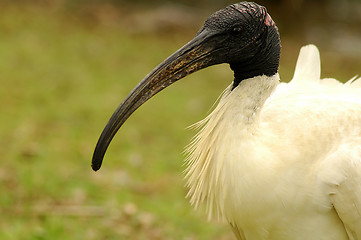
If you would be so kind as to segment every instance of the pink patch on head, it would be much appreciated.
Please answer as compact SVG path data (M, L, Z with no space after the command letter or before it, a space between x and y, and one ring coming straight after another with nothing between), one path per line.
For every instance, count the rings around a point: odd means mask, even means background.
M257 12L257 9L253 6L247 6L247 9L246 7L244 8L237 9L239 8L236 9L241 13L246 13L250 11L248 10L252 10L253 12Z
M275 24L270 15L268 13L265 20L265 24L268 26L274 26Z

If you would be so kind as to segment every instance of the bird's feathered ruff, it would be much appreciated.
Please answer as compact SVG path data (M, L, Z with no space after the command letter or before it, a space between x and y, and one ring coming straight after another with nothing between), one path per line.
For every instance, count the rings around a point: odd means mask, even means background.
M320 79L320 59L318 49L311 44L301 49L292 81L288 83L279 83L277 74L271 77L261 76L242 81L239 86L232 90L230 85L223 93L219 103L208 117L193 126L200 130L187 149L188 153L186 175L190 201L196 207L205 202L210 217L214 214L219 218L229 221L239 239L361 239L361 78L353 78L344 84L332 78Z
M224 120L230 117L235 118L240 117L236 121L244 126L244 129L239 129L241 134L243 131L247 134L253 131L254 124L258 119L259 111L266 100L268 95L263 92L271 93L279 82L278 74L270 78L266 76L253 78L257 87L265 91L258 94L248 96L247 92L251 92L254 87L253 82L249 81L241 82L240 87L231 91L232 85L227 87L221 96L218 104L208 117L190 127L200 129L198 133L193 139L187 150L188 154L187 163L186 176L190 190L188 194L192 203L196 208L203 202L207 202L207 210L209 214L210 219L214 210L217 216L223 219L224 215L223 203L219 196L224 196L228 190L225 176L222 174L224 167L224 157L218 157L227 155L228 148L218 148L218 147L227 133L228 123ZM247 107L243 109L236 109L239 101L246 103Z
M198 208L201 203L206 202L207 204L207 211L211 219L213 211L217 211L218 218L224 216L223 211L222 204L216 203L216 196L221 190L215 187L220 185L219 172L219 168L222 167L222 159L217 162L213 161L214 156L217 149L216 139L219 138L220 131L215 127L222 117L222 109L226 107L227 99L231 91L231 86L230 84L222 94L218 105L211 113L211 114L201 121L194 124L190 127L199 131L187 148L186 151L188 155L186 159L187 168L186 171L186 177L188 180L189 191L187 197L189 197L191 204Z

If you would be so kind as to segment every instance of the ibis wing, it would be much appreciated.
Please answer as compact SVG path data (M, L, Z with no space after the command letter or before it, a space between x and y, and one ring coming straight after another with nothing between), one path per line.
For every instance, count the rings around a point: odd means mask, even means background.
M346 143L341 146L336 153L331 156L327 161L333 168L337 168L338 176L332 176L332 170L330 173L330 180L333 187L330 193L331 201L337 213L344 225L350 240L353 240L361 239L361 135L353 140L353 142Z
M328 166L324 168L325 172L321 173L321 178L331 187L329 192L333 206L344 225L350 239L361 239L361 126L359 122L354 120L358 117L352 116L361 114L360 108L354 108L353 112L349 113L350 115L348 124L354 128L353 132L342 140L336 151L328 156L324 162ZM350 104L361 103L361 88L361 79L353 78L345 84L341 84L337 81L333 79L320 79L320 58L318 49L313 45L309 45L302 48L296 66L294 76L291 82L294 85L304 85L311 86L308 84L321 84L324 91L327 95L333 95L341 101L347 102ZM345 113L345 118L349 117Z
M318 162L319 170L317 178L323 187L323 193L329 195L329 200L344 225L350 240L361 240L361 78L353 78L344 84L334 79L320 79L320 71L319 54L316 46L310 45L301 49L293 79L289 84L280 84L264 106L264 119L279 120L284 123L291 115L297 118L291 118L287 120L298 119L298 125L309 132L310 129L315 128L334 133L329 136L327 141L333 146L325 158ZM288 114L276 114L276 118L272 118L271 112L281 112L283 108ZM328 135L326 133L317 136L316 141L321 141L319 137Z

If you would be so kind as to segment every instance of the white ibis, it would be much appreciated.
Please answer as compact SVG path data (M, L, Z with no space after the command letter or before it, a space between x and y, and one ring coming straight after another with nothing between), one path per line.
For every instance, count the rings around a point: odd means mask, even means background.
M222 9L211 15L193 39L163 62L142 80L118 107L103 131L95 150L92 165L94 170L99 170L107 147L120 127L135 110L154 95L176 81L194 72L215 64L228 63L234 72L234 80L226 90L213 112L196 126L201 128L189 147L187 175L190 202L197 207L204 202L210 215L228 221L238 239L257 240L261 239L324 240L361 239L361 79L352 79L344 84L332 79L320 79L320 60L317 48L312 45L301 48L293 79L290 83L279 83L278 71L280 51L279 33L275 24L265 8L254 3L241 2Z

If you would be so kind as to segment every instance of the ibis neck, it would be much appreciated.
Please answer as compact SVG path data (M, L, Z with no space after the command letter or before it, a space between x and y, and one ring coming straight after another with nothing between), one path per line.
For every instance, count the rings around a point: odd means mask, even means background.
M259 45L256 45L255 49L252 53L238 61L234 61L229 63L231 68L234 72L234 78L232 90L238 86L241 81L255 77L264 75L270 78L277 74L279 65L280 53L281 49L280 40L278 32L276 28L270 28L261 35L260 37L262 40Z
M254 70L241 71L234 69L234 79L233 83L232 90L236 88L243 80L254 78L254 76L260 76L264 75L265 76L270 77L274 76L277 72L277 68L272 68L274 69L264 69L264 71Z
M235 121L244 125L252 124L257 121L260 112L266 101L270 96L278 84L279 82L279 76L277 72L275 75L269 76L264 75L251 78L245 79L238 83L238 84L235 88L233 83L232 91L229 96L233 98L232 100L236 106L232 107L238 116Z
M274 58L268 57L254 61L254 59L258 58L254 58L252 60L247 63L237 64L230 64L231 69L234 71L234 79L233 83L232 90L236 88L243 80L254 78L256 76L266 76L270 78L275 75L277 74L278 68L278 57L274 55Z

